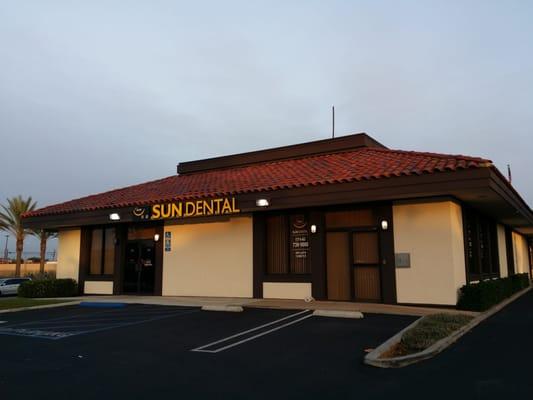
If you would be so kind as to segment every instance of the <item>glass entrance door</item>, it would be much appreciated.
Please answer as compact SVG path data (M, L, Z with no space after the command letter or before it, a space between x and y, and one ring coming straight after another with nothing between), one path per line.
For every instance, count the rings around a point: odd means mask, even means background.
M123 293L149 294L150 295L154 293L155 273L155 249L154 242L150 240L136 240L132 241L128 241L126 248L126 262L124 274Z

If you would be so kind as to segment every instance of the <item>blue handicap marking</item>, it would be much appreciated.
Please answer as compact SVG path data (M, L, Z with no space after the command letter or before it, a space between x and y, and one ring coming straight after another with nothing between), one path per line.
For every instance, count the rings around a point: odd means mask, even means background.
M62 332L41 330L37 329L19 328L5 328L0 330L0 334L7 335L21 336L42 338L49 339L61 339L67 337L72 336L77 334L77 332Z

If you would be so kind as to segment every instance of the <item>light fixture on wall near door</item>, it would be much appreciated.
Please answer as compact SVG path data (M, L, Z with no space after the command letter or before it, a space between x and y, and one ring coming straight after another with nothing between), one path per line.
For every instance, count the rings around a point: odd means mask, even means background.
M387 230L388 228L388 221L386 220L382 220L381 222L381 226L382 230Z
M311 233L313 233L313 234L317 232L317 226L314 224L310 226Z
M269 205L269 200L267 199L261 198L256 200L256 206L261 207L268 207Z
M117 213L112 213L109 215L109 219L112 221L119 221L120 219L120 215Z
M160 237L160 235L156 233L155 235L154 233L154 241L157 242L159 241Z

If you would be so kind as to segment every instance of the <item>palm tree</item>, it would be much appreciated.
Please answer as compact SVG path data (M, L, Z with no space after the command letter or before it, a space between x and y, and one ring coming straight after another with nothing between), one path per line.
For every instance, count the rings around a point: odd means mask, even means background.
M57 237L57 232L51 232L41 229L39 230L31 230L31 234L37 237L40 241L40 274L44 274L45 264L45 259L47 243L48 239Z
M0 215L0 228L8 232L14 236L16 240L16 265L15 276L20 276L22 256L24 239L27 234L32 232L22 226L22 215L27 212L33 211L36 207L36 203L32 200L31 196L24 200L21 195L8 199L7 200L7 206L1 204Z

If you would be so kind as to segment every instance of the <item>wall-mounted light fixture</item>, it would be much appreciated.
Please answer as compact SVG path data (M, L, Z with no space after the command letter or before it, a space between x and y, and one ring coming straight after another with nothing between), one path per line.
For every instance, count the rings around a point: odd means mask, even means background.
M388 228L388 221L386 220L382 220L381 222L381 226L382 230L387 230Z
M109 219L112 221L119 221L120 219L120 215L117 213L112 213L109 215Z
M157 242L159 241L160 237L160 235L156 233L155 235L154 233L154 241Z
M269 200L267 199L261 198L263 199L257 199L256 202L256 206L261 207L268 207L269 205Z
M311 233L313 233L313 234L317 232L317 226L313 224L313 225L310 226Z

